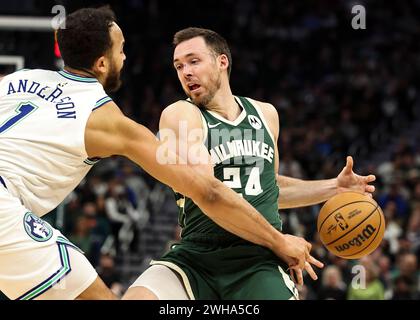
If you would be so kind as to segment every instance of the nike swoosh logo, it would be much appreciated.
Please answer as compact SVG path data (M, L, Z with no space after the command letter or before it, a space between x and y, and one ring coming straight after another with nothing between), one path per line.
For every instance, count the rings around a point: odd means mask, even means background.
M211 129L216 127L220 125L222 123L218 122L220 123L212 124L208 124L208 127Z

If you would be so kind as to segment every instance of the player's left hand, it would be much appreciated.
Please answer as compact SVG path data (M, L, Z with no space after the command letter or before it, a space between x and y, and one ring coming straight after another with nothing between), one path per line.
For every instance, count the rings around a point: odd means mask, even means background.
M310 255L309 254L309 258L305 261L305 265L303 269L299 267L297 262L296 259L286 256L282 256L282 259L287 263L289 267L288 270L291 278L294 283L298 285L303 285L303 270L307 270L306 271L313 280L317 280L319 278L318 277L312 266L313 265L314 265L319 268L323 268L324 264Z
M305 266L304 269L314 281L318 279L318 277L311 264L315 265L319 268L323 268L323 263L311 256L310 256L308 260L305 262ZM292 279L294 283L299 285L303 285L303 270L296 265L294 266L289 266L289 272Z
M357 191L362 192L367 195L372 196L372 194L375 190L375 186L369 184L376 180L376 178L374 175L362 176L358 175L353 172L353 159L351 156L347 156L346 165L337 177L337 189L338 193L348 191Z

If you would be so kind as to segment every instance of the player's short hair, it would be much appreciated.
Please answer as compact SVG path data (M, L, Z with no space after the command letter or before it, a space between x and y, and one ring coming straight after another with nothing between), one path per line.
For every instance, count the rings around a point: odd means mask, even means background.
M202 37L204 40L207 46L211 48L217 56L218 55L225 54L228 58L229 62L228 71L228 75L229 77L231 72L232 66L232 57L230 49L226 40L220 35L217 32L207 29L193 27L189 27L179 31L175 34L173 40L173 44L174 48L181 43L196 37Z
M108 53L112 46L112 42L109 30L113 22L117 22L115 14L109 6L103 6L98 8L83 8L76 11L67 16L65 22L65 28L59 28L57 31L57 40L61 55L66 65L72 68L79 69L91 69L97 59L102 56Z

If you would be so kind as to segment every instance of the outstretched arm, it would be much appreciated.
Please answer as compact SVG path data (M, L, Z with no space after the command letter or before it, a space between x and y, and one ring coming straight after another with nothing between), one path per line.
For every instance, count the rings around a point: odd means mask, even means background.
M281 175L276 174L276 178L279 189L278 205L280 209L284 209L314 205L325 201L338 193L346 191L359 191L370 195L374 192L375 188L371 183L376 179L374 175L362 176L358 175L353 172L353 158L348 155L345 167L337 177L332 179L318 180L307 181ZM270 129L273 134L275 145L275 167L277 171L279 167L279 159L277 146L277 142L279 134L279 119L277 111L272 105L265 103L256 101L260 106L267 120Z
M369 195L375 191L375 187L371 183L377 178L373 175L363 176L358 175L353 172L353 158L348 155L346 165L337 177L332 179L307 181L279 175L277 175L277 181L280 191L278 202L280 208L285 209L289 208L309 206L323 202L327 200L338 193L352 190L362 192Z

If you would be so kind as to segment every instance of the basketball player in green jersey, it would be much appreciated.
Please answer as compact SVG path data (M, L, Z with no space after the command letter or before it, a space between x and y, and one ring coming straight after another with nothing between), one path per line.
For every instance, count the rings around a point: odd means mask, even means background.
M353 158L348 157L346 166L336 179L317 181L304 181L277 175L278 169L277 141L279 132L279 121L277 111L272 105L232 94L229 83L232 58L226 42L222 37L213 31L195 28L188 28L177 33L174 38L174 65L183 88L190 99L172 104L163 111L160 122L160 139L174 146L174 151L187 163L219 179L245 199L261 213L274 228L281 231L281 223L277 209L310 205L324 201L340 191L350 189L371 193L375 188L368 184L374 180L374 176L362 177L352 173ZM305 263L304 268L292 268L292 278L285 272L293 263L294 259L286 254L273 254L270 250L242 239L223 229L205 215L199 207L189 198L177 192L177 203L180 209L179 222L182 228L182 240L158 261L152 261L151 265L126 292L124 299L297 299L297 291L293 281L302 283L302 269L306 269L313 279L317 278L311 264L322 267L320 262L311 257ZM175 143L170 139L172 133L177 137ZM231 214L227 210L224 215Z

